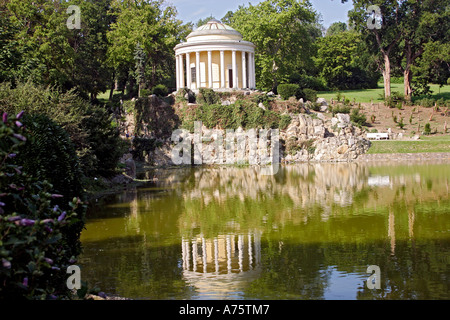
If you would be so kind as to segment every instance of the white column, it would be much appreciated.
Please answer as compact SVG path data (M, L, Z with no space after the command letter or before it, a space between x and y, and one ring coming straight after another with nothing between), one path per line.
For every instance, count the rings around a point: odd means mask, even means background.
M242 56L242 88L246 88L248 87L246 81L247 83L247 78L246 71L247 73L246 60L246 52L244 51L241 52Z
M239 235L238 238L238 259L240 272L243 272L243 251L244 239L244 235Z
M180 88L179 73L180 73L179 70L179 62L178 55L176 55L176 84L177 92Z
M203 273L206 273L207 271L207 260L206 245L206 241L204 237L202 237L202 257L203 269Z
M231 240L229 235L227 235L226 238L226 244L227 262L227 267L228 273L231 273Z
M199 89L201 84L200 77L200 52L196 52L196 76L197 90Z
M197 245L197 241L198 240L194 239L192 244L192 248L193 264L193 271L196 272L197 270L197 260L198 256Z
M255 57L254 52L253 52L249 54L249 59L250 69L249 78L250 83L249 85L251 89L254 89L256 87L255 74Z
M219 268L218 251L218 240L216 237L214 240L214 254L215 268L215 272L217 273L219 272Z
M220 71L221 79L220 88L225 88L225 65L224 54L224 50L220 51Z
M236 56L236 52L234 49L232 52L232 64L233 82L233 88L237 88L238 87L237 78L237 73Z
M190 89L191 89L191 77L190 60L190 53L187 53L186 56L186 74L187 82L186 87Z
M184 60L183 62L184 57L183 54L181 54L179 55L179 59L180 77L180 88L184 88L185 87L184 70Z
M212 71L212 52L210 51L208 51L208 85L211 90L213 86Z

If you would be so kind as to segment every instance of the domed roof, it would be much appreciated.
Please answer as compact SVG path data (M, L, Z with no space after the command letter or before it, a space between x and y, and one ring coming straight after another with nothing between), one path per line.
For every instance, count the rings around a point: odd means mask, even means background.
M243 36L237 31L229 26L224 24L220 20L212 19L205 24L199 27L187 36L187 42L192 42L208 40L215 40L213 39L222 40L226 39L229 40L237 40L239 41L243 39Z

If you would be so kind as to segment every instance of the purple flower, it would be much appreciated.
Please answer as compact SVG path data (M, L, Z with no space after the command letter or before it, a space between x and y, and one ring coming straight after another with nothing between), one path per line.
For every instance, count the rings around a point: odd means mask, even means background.
M23 126L23 125L20 121L16 121L15 123L18 128L19 126L19 128Z
M60 271L60 268L56 267L52 267L51 269L56 271Z
M8 155L9 158L13 158L17 156L17 154L13 153L12 153Z
M11 268L11 264L10 261L6 260L7 259L2 258L2 264L4 268L9 269Z
M5 112L4 111L2 118L3 122L6 123L8 119L8 114Z
M41 221L41 224L49 223L53 223L55 221L52 219L45 219Z
M44 229L46 231L49 233L52 233L53 231L53 229L49 228L51 227L45 226Z
M59 208L58 204L57 206L56 204L53 209L53 212L56 212Z
M21 225L24 226L31 226L35 224L35 220L26 219L22 219L20 222Z
M63 196L64 195L56 194L52 194L51 197L54 198L62 198Z
M74 259L70 259L69 262L70 264L74 264L78 261Z
M28 279L26 276L23 280L23 284L22 282L23 286L28 287Z
M17 114L16 119L19 119L23 116L24 112L25 111L21 111L21 112Z
M21 217L19 216L12 216L14 217L9 217L8 220L9 222L13 222L21 219Z
M64 219L66 215L66 211L63 211L61 215L59 216L57 220L59 221L57 222L60 222Z
M23 135L17 134L13 134L14 137L20 140L25 141L27 140Z
M4 202L0 202L0 206L5 206L5 203Z
M53 264L53 260L49 258L44 258L45 261L51 265Z

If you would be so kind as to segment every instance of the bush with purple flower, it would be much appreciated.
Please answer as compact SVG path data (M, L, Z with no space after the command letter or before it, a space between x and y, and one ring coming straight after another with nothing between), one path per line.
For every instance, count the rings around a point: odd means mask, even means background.
M20 120L23 115L22 111L16 117L3 113L0 123L0 284L0 300L17 298L40 299L69 298L70 294L66 286L66 276L65 271L74 259L72 238L66 235L72 225L80 222L76 212L82 203L76 198L65 205L61 203L64 199L57 193L49 182L39 180L29 174L14 162L29 139L23 124Z

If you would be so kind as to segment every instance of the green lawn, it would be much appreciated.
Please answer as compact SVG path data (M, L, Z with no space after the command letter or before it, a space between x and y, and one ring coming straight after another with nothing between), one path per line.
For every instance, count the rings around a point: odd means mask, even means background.
M372 141L372 145L367 154L375 154L398 153L427 153L446 152L450 152L450 135L446 135L444 136L435 136L421 137L421 140L417 141Z
M379 103L383 101L381 97L384 91L383 83L380 83L377 89L354 90L344 91L340 91L342 97L348 98L351 102L356 98L356 102L367 103L371 102L372 99L374 103ZM431 89L433 92L433 98L438 99L442 98L446 99L450 99L450 85L447 85L439 89L439 85L430 85ZM337 93L336 91L325 91L317 93L320 98L324 98L328 100L336 99ZM404 84L391 84L391 92L398 92L403 94L404 90Z

